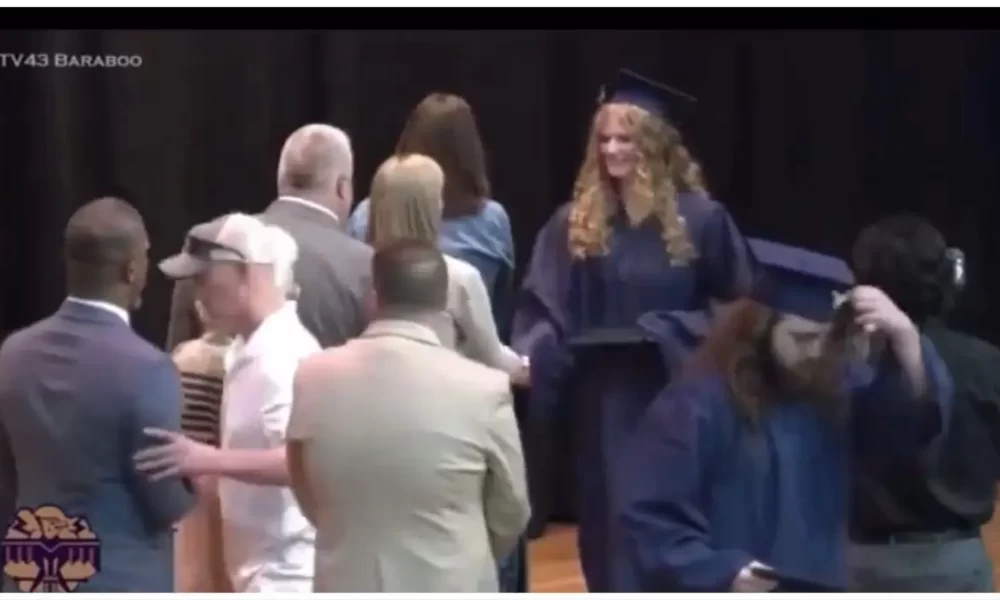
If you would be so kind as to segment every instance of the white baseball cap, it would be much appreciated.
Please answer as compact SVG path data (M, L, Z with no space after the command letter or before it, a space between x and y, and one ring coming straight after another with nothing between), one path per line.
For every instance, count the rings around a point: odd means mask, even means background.
M296 253L297 248L289 248L287 242L289 236L275 226L267 225L257 218L243 213L232 213L193 227L187 234L183 250L179 253L160 262L158 267L170 279L184 279L196 276L214 262L235 262L247 264L274 264L290 260L294 262L295 257L284 256L290 252Z

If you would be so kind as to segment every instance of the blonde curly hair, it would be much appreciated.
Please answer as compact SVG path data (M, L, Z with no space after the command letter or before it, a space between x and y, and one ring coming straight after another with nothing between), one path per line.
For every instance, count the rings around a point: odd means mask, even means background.
M608 118L621 118L632 133L640 158L630 189L626 193L629 202L643 203L660 221L666 251L673 265L685 265L697 257L697 252L679 214L677 197L679 192L708 192L700 168L683 144L678 130L666 121L637 106L613 103L602 106L594 116L585 157L576 180L569 220L569 248L572 256L580 259L604 255L608 252L609 220L618 210L608 178L604 174L599 150L601 129Z

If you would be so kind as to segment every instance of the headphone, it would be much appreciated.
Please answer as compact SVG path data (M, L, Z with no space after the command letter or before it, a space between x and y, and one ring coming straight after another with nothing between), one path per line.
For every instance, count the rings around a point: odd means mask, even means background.
M946 250L946 256L951 265L952 279L952 285L956 291L960 291L964 286L966 282L965 253L960 248L952 247Z

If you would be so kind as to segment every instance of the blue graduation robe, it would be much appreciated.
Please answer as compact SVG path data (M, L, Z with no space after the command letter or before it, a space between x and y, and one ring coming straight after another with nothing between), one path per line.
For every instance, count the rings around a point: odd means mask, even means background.
M681 194L678 206L699 257L683 267L671 265L662 240L659 222L652 218L633 228L622 214L612 220L608 255L580 260L571 257L567 239L569 203L558 210L538 234L515 314L512 339L514 347L531 357L530 427L552 428L557 422L570 423L575 474L575 490L581 563L590 592L630 591L632 587L626 565L608 535L611 516L608 502L610 466L649 402L666 382L661 360L649 361L647 355L616 351L615 347L638 347L628 335L604 336L604 342L593 342L604 331L633 331L632 337L642 338L638 318L651 311L707 311L710 299L730 300L748 291L753 279L752 258L746 243L722 205L700 194ZM536 483L549 477L537 473L546 467L527 457L536 521L546 518L546 499Z
M875 370L867 365L854 365L847 376L849 416L839 425L804 403L776 403L754 431L740 417L723 377L705 376L671 384L657 397L623 453L618 470L618 532L642 592L727 592L740 569L756 559L783 574L838 589L846 588L847 497L852 459L872 456L911 455L923 449L944 428L952 391L948 371L929 341L922 340L923 356L929 384L929 398L915 399L892 352L886 351Z

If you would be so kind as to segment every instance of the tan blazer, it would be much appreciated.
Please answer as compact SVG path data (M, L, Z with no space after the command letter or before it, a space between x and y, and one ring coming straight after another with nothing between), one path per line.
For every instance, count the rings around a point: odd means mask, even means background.
M445 255L449 281L447 310L441 321L430 324L443 345L456 350L470 359L511 374L520 370L523 364L520 356L502 343L499 338L487 289L480 273L474 266L460 259Z
M304 360L299 370L288 439L303 441L305 476L316 501L316 592L412 592L465 593L497 591L495 556L507 556L526 526L529 514L522 450L507 376L463 357L441 345L431 329L408 321L386 320L374 322L361 337Z

